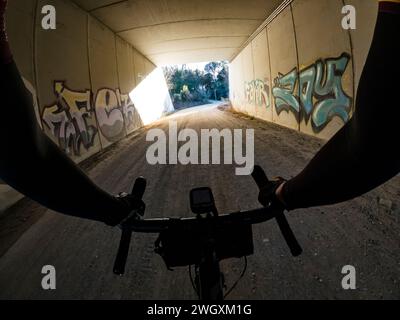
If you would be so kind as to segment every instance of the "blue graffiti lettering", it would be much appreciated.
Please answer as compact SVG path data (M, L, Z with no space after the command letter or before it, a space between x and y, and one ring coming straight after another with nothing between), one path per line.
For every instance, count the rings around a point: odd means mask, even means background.
M297 69L293 69L292 71L285 75L280 74L275 80L275 86L272 91L275 99L275 107L278 115L283 111L288 111L286 112L292 111L297 117L300 111L300 107L298 99L294 93L296 85L297 77Z
M285 75L279 74L275 81L275 86L272 91L275 101L275 107L278 115L283 111L292 112L300 123L303 118L307 124L311 120L312 127L315 132L319 132L324 129L334 116L338 116L345 124L349 119L351 110L352 100L343 90L342 79L348 65L350 57L347 53L343 53L339 58L331 58L324 60L319 60L314 64L304 69L300 72L295 69ZM298 92L296 92L296 84L298 80Z

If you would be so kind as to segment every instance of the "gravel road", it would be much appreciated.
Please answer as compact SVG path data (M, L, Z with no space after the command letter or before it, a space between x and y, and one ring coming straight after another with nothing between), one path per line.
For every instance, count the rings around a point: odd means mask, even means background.
M300 210L290 213L288 218L305 252L300 258L292 258L275 222L270 222L254 227L255 254L248 259L248 271L229 299L400 299L400 178L398 177L371 193L347 203L329 207ZM156 235L134 234L125 277L113 276L112 268L120 236L120 231L98 223L65 216L46 210L43 214L14 240L6 242L8 246L0 258L0 299L195 299L196 295L191 286L187 268L167 271L160 257L152 252ZM220 213L257 207L257 189L250 176L235 176L235 165L174 165L152 166L147 163L145 155L151 143L146 141L146 131L154 126L168 131L168 119L177 121L179 129L192 128L198 131L203 128L255 129L255 161L264 167L268 175L290 177L299 172L320 147L323 141L268 123L217 108L213 105L186 110L138 131L94 158L83 167L100 187L114 194L129 190L135 178L141 174L148 179L148 187L144 199L147 204L146 217L190 216L189 192L193 187L208 186L212 187ZM241 274L244 261L235 259L221 263L229 288ZM41 287L43 265L54 265L57 273L57 290L45 292ZM343 290L341 269L344 265L353 265L357 271L357 290ZM65 194L66 202L73 194L73 185L70 194ZM21 210L28 210L25 205Z

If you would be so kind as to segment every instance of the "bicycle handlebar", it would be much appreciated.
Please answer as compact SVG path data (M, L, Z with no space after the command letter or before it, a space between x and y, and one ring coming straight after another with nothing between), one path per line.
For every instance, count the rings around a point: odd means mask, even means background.
M147 233L160 233L168 229L173 226L175 227L179 226L182 230L188 230L204 225L216 224L224 226L243 225L245 224L250 225L262 223L275 218L278 224L284 238L293 256L297 256L302 253L302 249L295 237L284 214L283 210L275 206L271 203L270 205L262 208L247 211L243 211L206 218L195 217L185 218L166 218L144 219L140 218L139 215L134 215L132 219L128 219L122 226L122 234L118 252L114 266L114 273L118 275L123 275L125 271L125 267L130 245L132 232ZM252 176L260 190L266 187L270 182L261 167L255 166ZM133 188L132 195L141 199L144 193L146 186L146 180L138 177Z
M184 229L190 229L203 223L205 224L234 225L245 225L243 224L252 225L268 221L276 217L276 213L270 208L263 208L220 215L216 217L202 219L197 217L181 218L165 218L143 219L137 219L131 222L129 226L127 226L131 232L146 233L159 233L173 226L179 226Z

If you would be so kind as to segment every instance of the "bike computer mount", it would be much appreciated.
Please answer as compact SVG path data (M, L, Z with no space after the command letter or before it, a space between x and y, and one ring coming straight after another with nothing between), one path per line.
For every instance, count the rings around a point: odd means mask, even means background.
M198 215L207 214L211 214L217 215L217 211L216 208L213 194L211 189L207 187L201 187L203 188L198 188L191 190L190 195L190 204L192 212Z

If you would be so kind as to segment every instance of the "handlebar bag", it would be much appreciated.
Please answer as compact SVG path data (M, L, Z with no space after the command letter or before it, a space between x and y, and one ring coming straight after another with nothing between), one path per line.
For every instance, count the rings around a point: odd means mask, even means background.
M211 246L215 250L218 261L230 258L240 258L244 256L252 255L254 251L252 225L245 225L241 226L235 225L219 225L216 223L200 223L185 229L178 221L175 225L173 224L166 230L160 233L155 245L157 253L162 257L168 268L200 264L201 260L206 248Z

